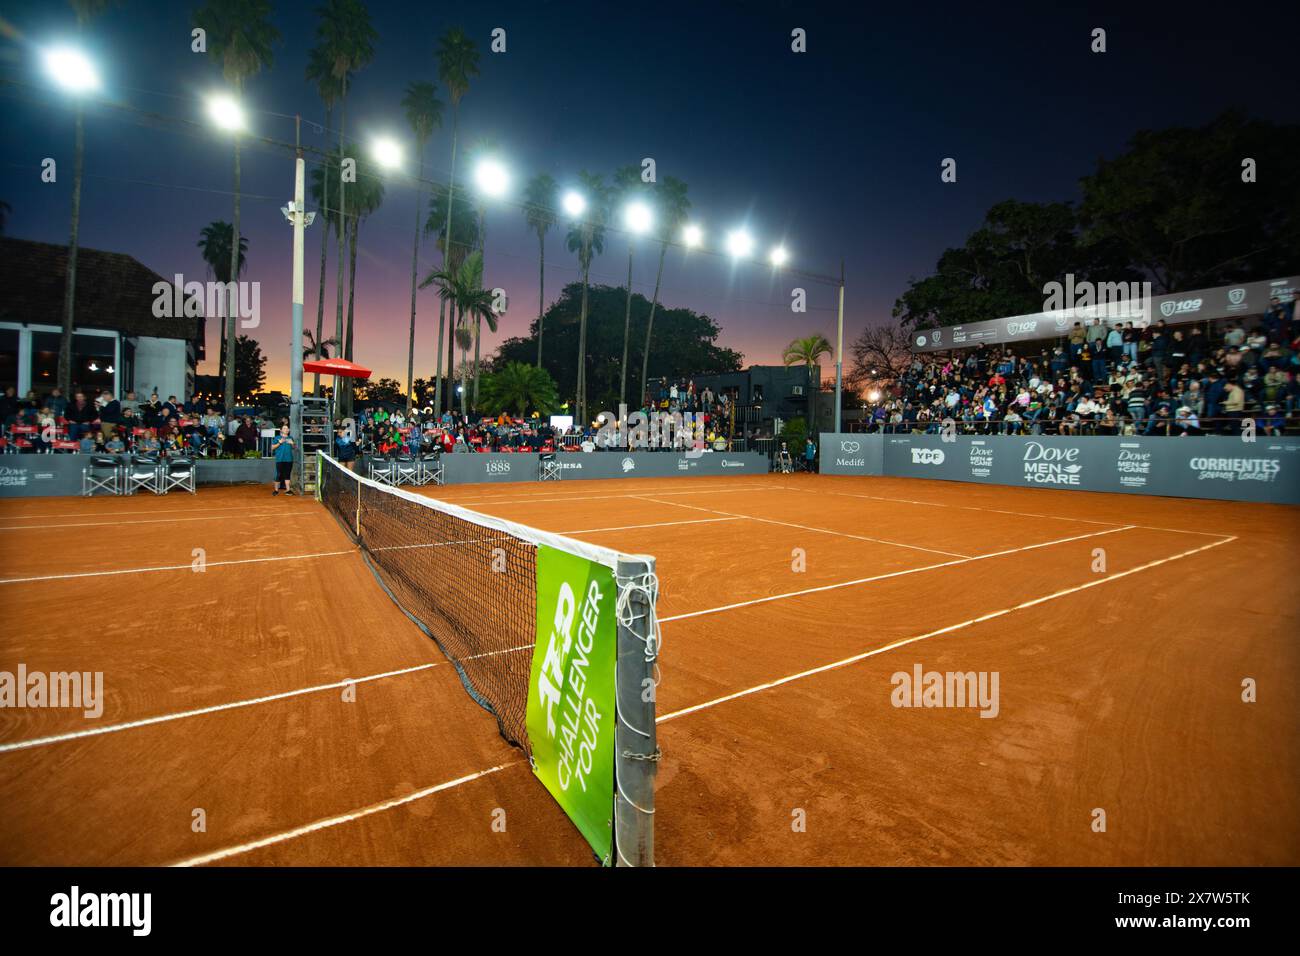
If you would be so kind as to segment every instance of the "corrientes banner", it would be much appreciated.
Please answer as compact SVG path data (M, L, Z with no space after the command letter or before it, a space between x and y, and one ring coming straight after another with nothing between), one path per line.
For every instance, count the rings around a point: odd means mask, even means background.
M531 670L527 709L527 727L535 773L570 817L604 864L610 864L613 831L616 649L616 588L612 569L583 558L539 544L536 561L537 587L537 638Z

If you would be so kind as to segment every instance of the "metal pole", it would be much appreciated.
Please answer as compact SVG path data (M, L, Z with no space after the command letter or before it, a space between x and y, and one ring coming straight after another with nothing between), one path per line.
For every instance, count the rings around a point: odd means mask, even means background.
M302 420L303 398L303 309L304 289L305 163L300 141L300 119L296 118L296 139L298 143L295 164L295 188L291 219L293 230L293 258L291 347L290 351L291 379L290 429L294 443L295 479L300 494L304 487L303 469L304 465Z
M837 331L835 397L835 407L834 414L835 432L840 433L842 429L841 415L842 395L843 339L844 299L844 263L842 259L839 285Z
M655 721L655 669L658 650L653 588L654 558L620 558L615 576L620 589L619 606L623 608L617 628L615 755L615 854L617 866L654 866L654 784L659 757ZM627 589L625 601L622 597L622 590Z

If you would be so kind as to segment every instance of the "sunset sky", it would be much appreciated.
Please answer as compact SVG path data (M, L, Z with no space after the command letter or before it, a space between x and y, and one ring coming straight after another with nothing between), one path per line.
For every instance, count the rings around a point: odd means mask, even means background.
M461 105L462 145L491 136L519 186L540 170L568 185L580 168L604 173L651 156L659 173L684 179L708 245L743 223L765 249L782 241L796 266L823 273L847 272L845 345L868 323L884 323L910 277L928 274L944 247L959 244L997 200L1070 200L1098 157L1116 154L1138 128L1203 124L1228 105L1241 104L1265 120L1294 118L1293 83L1274 82L1267 55L1279 40L1260 18L1223 17L1218 32L1138 13L1086 14L1048 8L936 12L928 4L853 13L796 4L472 4L452 16L429 4L370 3L379 39L375 61L357 76L347 103L348 136L364 146L380 133L402 139L413 169L415 147L398 102L408 81L437 79L433 49L441 32L459 24L482 46L481 70ZM81 245L128 253L166 278L207 279L196 243L205 223L231 217L232 154L229 137L209 129L156 128L111 108L93 107L87 113ZM73 143L72 111L38 71L34 45L75 36L75 23L65 3L6 4L3 165L9 236L67 242ZM776 363L790 338L821 331L834 341L836 290L714 255L673 252L665 269L662 300L707 314L722 326L721 344L743 352L746 364ZM202 96L222 86L218 67L190 49L190 12L186 4L128 2L93 20L83 40L104 74L104 98L168 116L204 121ZM382 375L405 380L415 188L391 182L383 207L361 227L356 296L356 359ZM292 194L293 159L283 152L251 147L243 155L243 231L249 242L247 279L261 282L262 322L252 333L268 356L268 387L288 387L291 233L279 210ZM276 0L274 20L283 36L271 68L249 82L245 97L255 133L292 141L294 113L303 115L305 142L325 147L324 108L302 74L315 31L314 4ZM505 288L511 300L500 334L484 342L489 355L500 337L524 334L538 307L538 246L516 206L498 205L488 212L485 285ZM419 295L416 376L432 375L437 299L429 289ZM558 228L547 237L546 300L580 274ZM628 238L613 232L592 268L593 283L623 283ZM305 324L315 327L322 227L307 231ZM424 177L446 181L450 150L450 113L429 144ZM658 251L648 247L636 255L634 288L650 297ZM797 284L809 290L808 314L791 314L790 291ZM331 241L325 329L333 329L334 250ZM58 183L41 184L40 163L47 156L59 160ZM945 156L958 160L958 183L943 184L938 173ZM1090 30L1108 29L1108 53L1089 53ZM420 248L421 276L439 263L440 256L430 242ZM507 52L488 52L491 30L506 29ZM794 27L807 30L808 53L789 50ZM208 354L215 360L218 323L208 322Z

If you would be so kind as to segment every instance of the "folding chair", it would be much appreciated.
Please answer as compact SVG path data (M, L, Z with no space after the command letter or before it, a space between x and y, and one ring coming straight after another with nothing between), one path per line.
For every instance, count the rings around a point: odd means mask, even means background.
M123 494L123 466L117 457L96 455L91 457L87 466L83 467L83 496L92 496L97 490L113 495Z
M196 468L195 463L192 459L184 457L168 459L160 470L160 476L162 483L162 492L166 493L175 488L187 491L192 494L196 493Z
M391 486L395 485L396 470L394 461L384 458L370 458L368 468L369 478L377 483Z
M419 485L442 485L442 451L429 451L420 456L420 466L419 475L415 483Z
M541 454L539 457L539 481L557 480L561 480L561 475L562 469L555 453L549 454Z
M393 483L397 485L408 484L419 484L420 465L416 457L406 454L396 455L392 462L394 479Z
M158 458L148 455L136 455L130 457L124 473L125 482L124 493L131 496L140 488L144 488L156 494L165 494L160 473L161 462Z

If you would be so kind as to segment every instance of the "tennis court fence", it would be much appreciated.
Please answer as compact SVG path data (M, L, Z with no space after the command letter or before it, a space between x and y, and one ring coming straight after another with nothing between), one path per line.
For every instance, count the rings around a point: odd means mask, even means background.
M527 754L534 773L561 804L604 865L653 865L654 780L659 756L655 728L655 689L660 641L655 608L658 588L653 556L631 555L477 512L363 478L323 453L318 459L317 496L357 546L379 584L406 616L435 641L455 668L468 695L496 717L501 736Z

